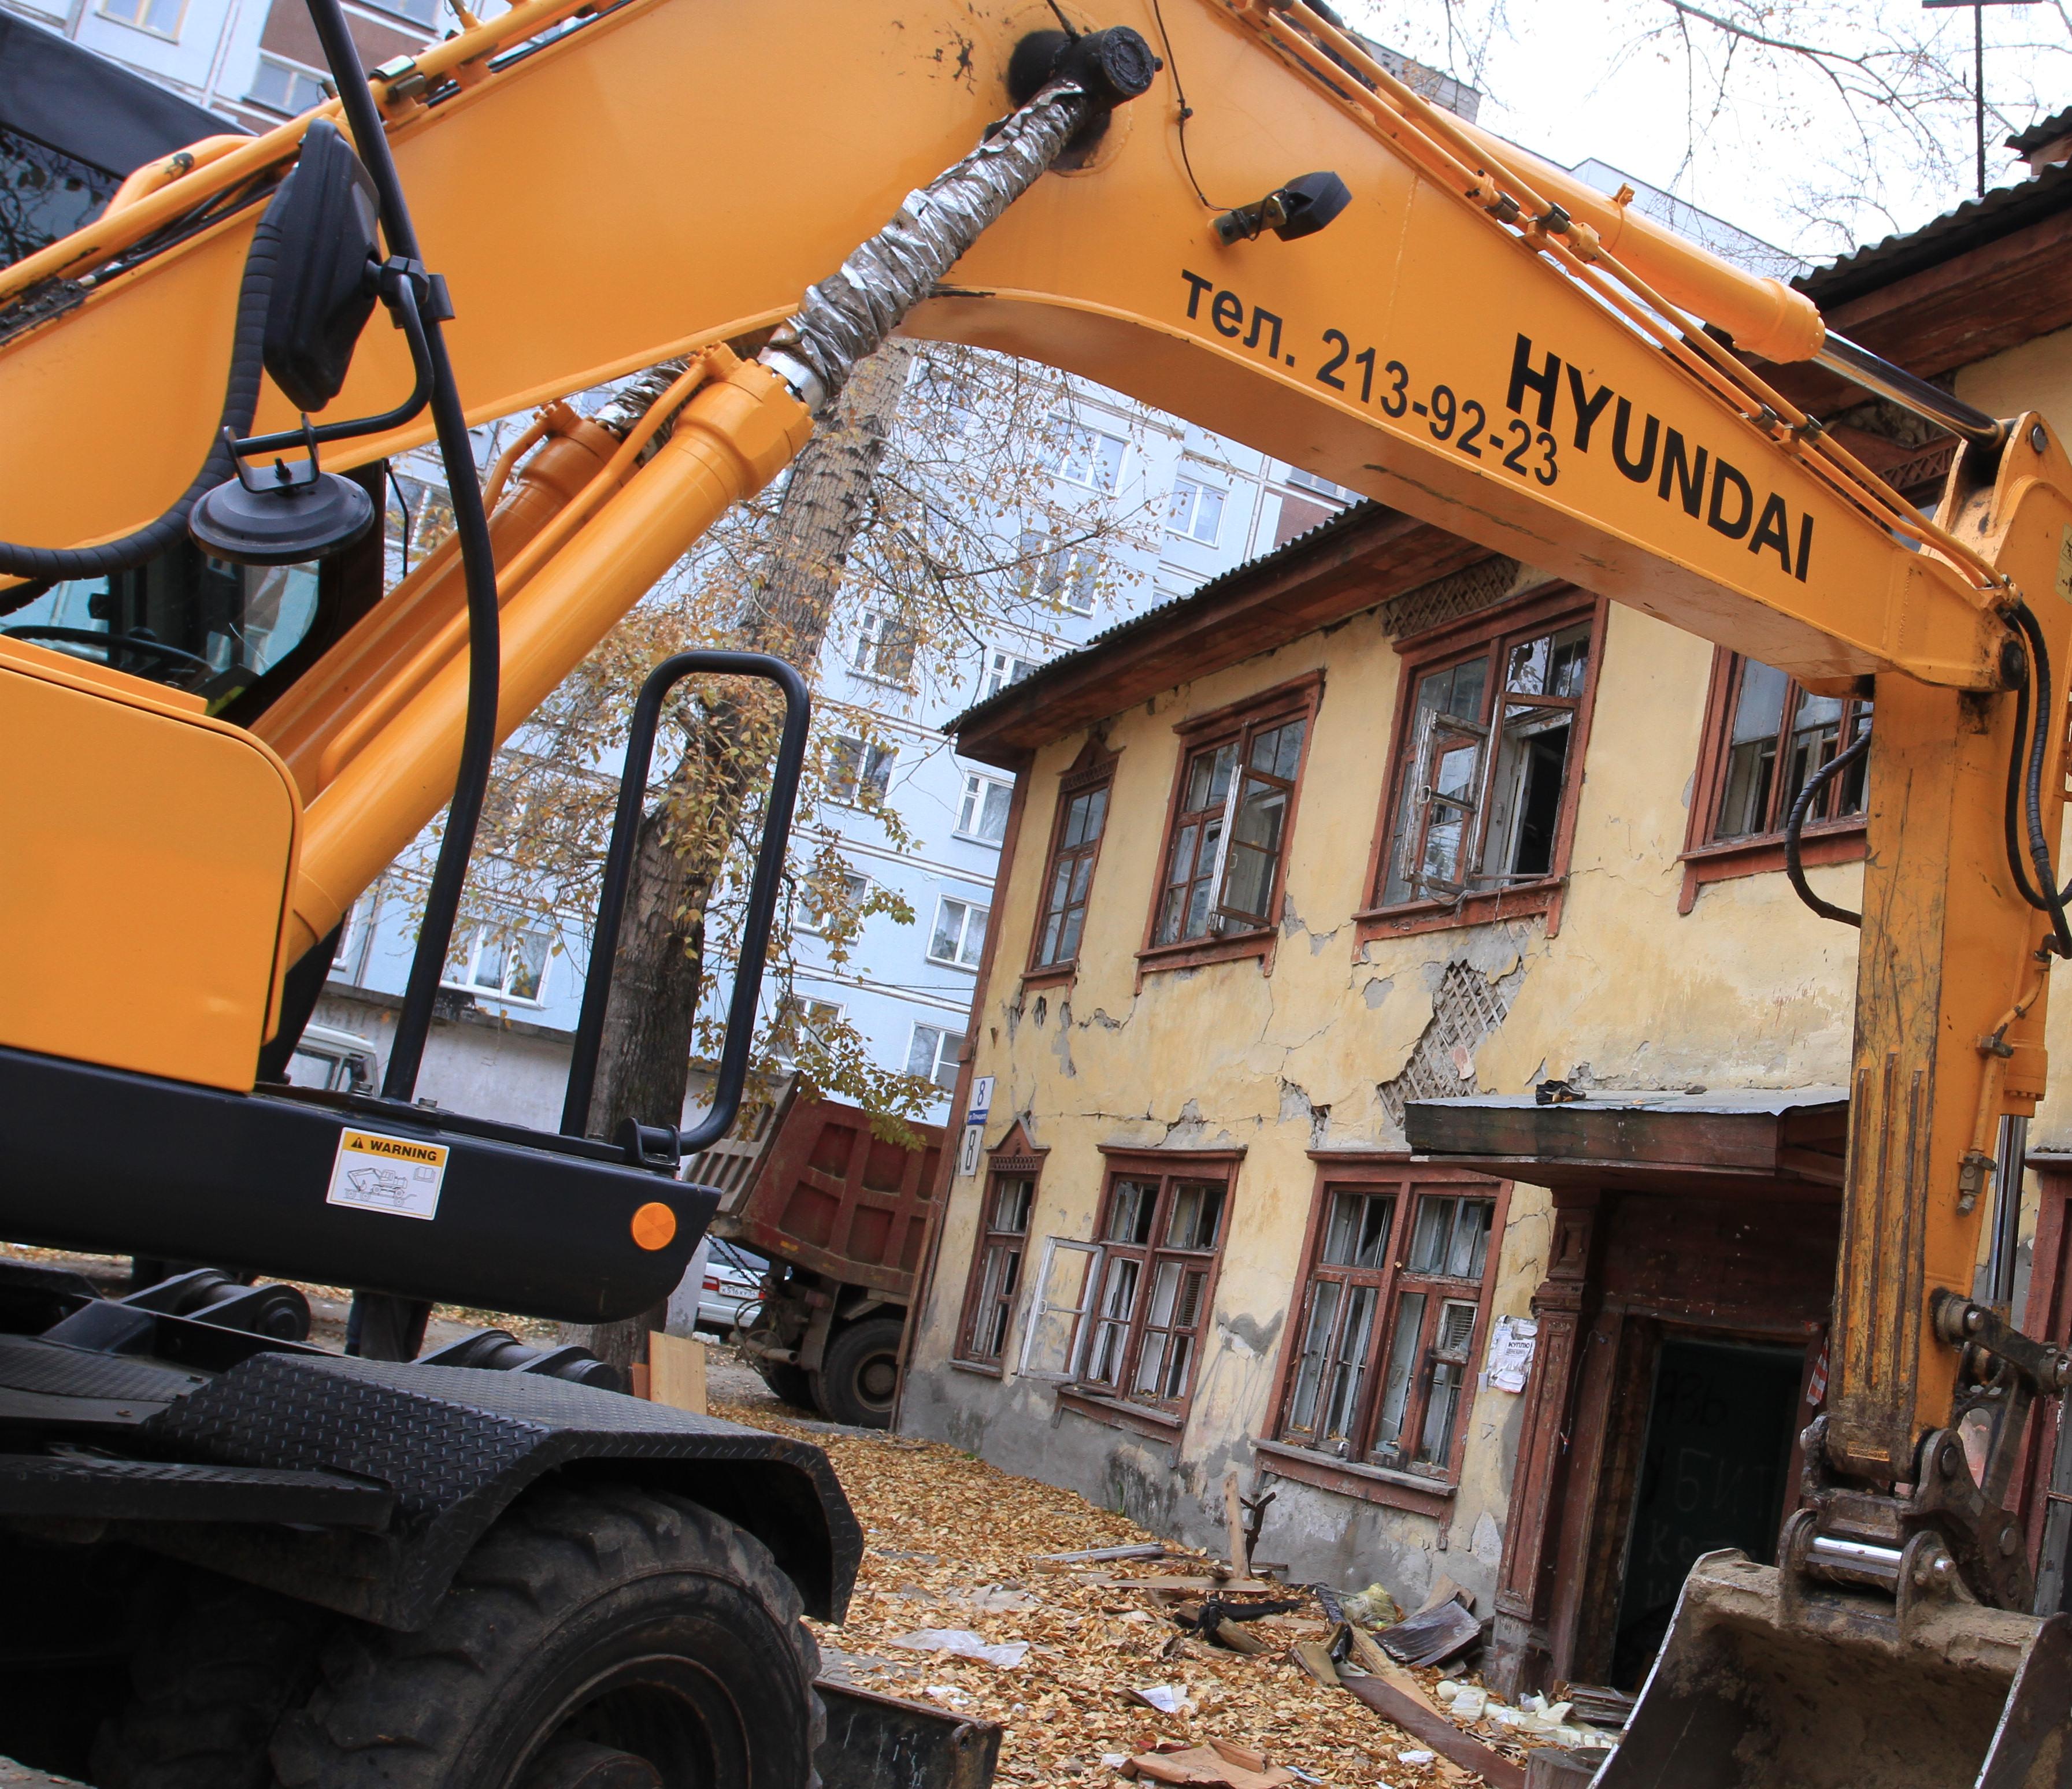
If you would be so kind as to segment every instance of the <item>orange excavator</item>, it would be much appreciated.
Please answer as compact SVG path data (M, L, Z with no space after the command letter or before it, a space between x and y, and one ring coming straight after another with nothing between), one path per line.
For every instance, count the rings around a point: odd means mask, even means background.
M0 273L0 719L9 872L0 882L0 1237L360 1287L371 1341L348 1360L298 1340L277 1289L204 1270L115 1299L53 1270L0 1270L0 1500L17 1632L104 1687L97 1767L109 1787L182 1783L207 1725L227 1782L496 1789L808 1780L821 1710L799 1610L838 1617L857 1556L853 1517L812 1450L633 1402L494 1335L411 1360L426 1299L594 1322L645 1309L678 1277L713 1200L680 1171L732 1116L766 934L750 924L713 1114L584 1134L625 861L615 854L561 1133L536 1135L417 1106L413 1083L492 752L722 511L780 472L861 359L894 330L1021 355L1119 389L1874 708L1860 970L1831 1389L1778 1561L1700 1561L1606 1786L2063 1785L2072 1647L2063 1616L2037 1620L2004 1489L2025 1425L2072 1364L1967 1290L1997 1184L1993 1139L2044 1094L2045 976L2072 942L2057 864L2072 622L2072 463L2041 416L1988 417L1827 332L1816 309L1428 104L1313 0L530 0L364 76L334 0L310 0L338 98L258 137L208 142L134 174L95 220ZM277 1082L354 898L443 809L448 816L396 1044L379 1094L298 1091ZM1916 512L1760 371L1809 359L1937 421L1963 442L1934 517ZM449 467L457 532L393 589L368 546L384 460L434 438ZM635 812L664 687L691 671L776 678L791 708L754 909L766 923L805 714L796 677L763 660L661 667L638 715L620 813ZM539 415L483 484L468 457L467 426L535 405ZM587 421L561 400L624 379L620 396ZM121 1695L89 1667L142 1660ZM1957 1436L1984 1424L1982 1471Z

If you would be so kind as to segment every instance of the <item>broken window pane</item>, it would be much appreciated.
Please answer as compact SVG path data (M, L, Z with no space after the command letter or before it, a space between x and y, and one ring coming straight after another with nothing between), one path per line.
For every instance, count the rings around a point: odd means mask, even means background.
M1335 1320L1344 1287L1338 1280L1320 1279L1315 1285L1290 1408L1290 1426L1311 1431L1316 1427L1318 1401L1326 1364L1330 1356Z
M1398 1299L1371 1454L1383 1464L1397 1464L1401 1455L1400 1439L1408 1406L1423 1323L1427 1295L1421 1292L1405 1292Z
M1225 1188L1221 1184L1182 1183L1175 1188L1166 1245L1182 1249L1207 1250L1215 1248Z
M1378 1290L1370 1285L1351 1287L1346 1314L1333 1364L1330 1392L1326 1407L1323 1431L1326 1440L1338 1440L1350 1435L1356 1419L1359 1390L1363 1381Z
M1471 659L1420 675L1393 799L1392 832L1378 901L1383 906L1421 901L1458 901L1470 895L1547 879L1560 872L1560 831L1574 767L1571 750L1579 705L1588 686L1594 622L1586 619L1490 642Z
M1086 1377L1091 1383L1116 1385L1121 1371L1142 1264L1134 1258L1120 1257L1110 1261Z
M1157 1192L1157 1183L1123 1180L1115 1186L1106 1239L1112 1241L1141 1245L1149 1242Z
M1070 1378L1076 1368L1075 1351L1082 1338L1082 1326L1096 1279L1100 1250L1094 1245L1054 1237L1047 1239L1018 1369L1027 1377L1051 1379Z

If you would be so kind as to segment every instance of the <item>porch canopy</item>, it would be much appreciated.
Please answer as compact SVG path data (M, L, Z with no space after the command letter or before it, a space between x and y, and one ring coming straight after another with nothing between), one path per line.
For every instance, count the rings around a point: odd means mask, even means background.
M1552 1188L1611 1188L1637 1192L1787 1192L1795 1187L1807 1198L1832 1200L1843 1184L1848 1101L1844 1088L1589 1092L1579 1099L1542 1106L1532 1095L1490 1094L1410 1102L1405 1113L1408 1141L1415 1156Z

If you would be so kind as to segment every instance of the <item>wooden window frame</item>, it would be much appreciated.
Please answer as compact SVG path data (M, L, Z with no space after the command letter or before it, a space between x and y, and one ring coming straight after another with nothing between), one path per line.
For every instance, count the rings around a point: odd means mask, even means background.
M1784 871L1785 848L1782 829L1720 843L1712 839L1724 796L1730 748L1728 737L1741 687L1742 657L1722 647L1715 650L1684 851L1679 856L1684 869L1678 912L1691 913L1701 889L1710 883ZM1867 851L1867 817L1859 814L1808 822L1803 834L1801 859L1808 868L1861 860ZM1793 678L1786 688L1786 717L1795 711L1795 693L1804 687Z
M1414 1160L1406 1151L1347 1154L1312 1150L1315 1178L1297 1280L1290 1299L1270 1406L1270 1438L1252 1442L1262 1470L1370 1502L1446 1520L1457 1493L1479 1380L1479 1362L1486 1352L1512 1184L1460 1169ZM1397 1295L1408 1289L1465 1300L1465 1282L1408 1270L1408 1250L1420 1194L1490 1197L1493 1202L1488 1250L1475 1302L1476 1315L1443 1476L1382 1466L1365 1459L1383 1390ZM1374 1324L1355 1434L1361 1446L1345 1458L1288 1438L1288 1427L1332 1202L1336 1193L1394 1190L1397 1200L1383 1268L1359 1273L1377 1286ZM1428 1306L1419 1346L1420 1362L1438 1310ZM1414 1410L1420 1425L1428 1389L1418 1394Z
M1396 644L1401 663L1390 758L1365 884L1368 905L1355 916L1358 946L1379 939L1534 916L1544 917L1549 938L1559 932L1605 642L1610 603L1566 583L1538 589ZM1536 880L1443 901L1426 899L1391 905L1381 905L1404 779L1416 773L1409 749L1418 684L1424 675L1484 654L1496 669L1489 685L1492 709L1503 694L1498 646L1511 636L1545 633L1585 621L1591 629L1589 655L1582 691L1573 701L1576 718L1548 875Z
M980 1212L980 1227L974 1245L953 1358L958 1366L1003 1378L1017 1327L1017 1310L1027 1285L1034 1224L1042 1165L1042 1155L995 1155L989 1158ZM974 1345L980 1319L986 1305L989 1266L994 1252L1013 1246L1018 1259L1011 1282L993 1295L993 1304L1002 1319L998 1351L991 1356L978 1352ZM1030 1193L1020 1231L1003 1230L995 1226L998 1195L1004 1184L1026 1182Z
M1235 960L1258 959L1264 975L1272 971L1308 758L1324 690L1325 672L1321 669L1178 724L1174 728L1178 746L1141 947L1137 954L1137 987L1151 974ZM1299 720L1304 724L1304 736L1289 798L1279 855L1265 903L1267 924L1160 945L1155 942L1158 914L1163 897L1190 764L1198 753L1234 738L1241 742L1254 732Z
M1061 775L1042 874L1037 886L1037 904L1022 979L1024 987L1069 983L1075 980L1099 872L1100 856L1114 812L1113 783L1120 753L1103 751L1091 740L1075 765ZM1083 855L1088 861L1087 882L1078 947L1071 957L1046 964L1038 961L1049 913L1049 896L1063 851L1063 839L1071 805L1079 797L1104 787L1108 794L1101 831L1090 846L1073 847L1075 856Z
M1092 1270L1096 1278L1071 1352L1076 1377L1057 1389L1060 1405L1104 1422L1161 1438L1176 1439L1185 1426L1200 1378L1231 1220L1242 1151L1124 1151L1103 1146L1104 1176L1092 1238L1100 1252ZM1129 1391L1141 1360L1157 1266L1163 1259L1203 1262L1207 1267L1191 1334L1194 1340L1186 1391L1175 1399L1147 1401ZM1110 1267L1122 1258L1141 1262L1114 1384L1087 1378L1102 1311ZM1215 1246L1207 1250L1175 1249L1160 1239L1167 1233L1177 1183L1219 1182L1223 1195ZM1149 1241L1141 1245L1112 1241L1107 1237L1116 1188L1124 1181L1157 1181Z

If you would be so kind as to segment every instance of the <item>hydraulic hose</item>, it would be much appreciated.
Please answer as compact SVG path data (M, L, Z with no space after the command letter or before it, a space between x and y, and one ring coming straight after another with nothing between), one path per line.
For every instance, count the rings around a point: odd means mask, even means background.
M278 251L278 228L273 217L278 195L258 220L246 259L240 290L229 373L223 407L212 446L198 474L177 502L155 520L129 535L86 548L52 548L0 542L0 573L43 583L101 576L145 564L184 536L189 512L203 494L233 474L235 461L224 431L240 438L248 433L260 394L263 334Z
M2042 817L2042 774L2052 709L2051 675L2047 642L2039 623L2025 604L2017 602L2010 613L2027 640L2036 690L2030 712L2023 802L2029 855L2041 899L2040 905L2052 919L2054 935L2048 948L2062 957L2072 958L2072 922L2069 922L2065 905L2072 891L2058 888Z
M2025 670L2016 691L2016 717L2010 745L2004 819L2004 842L2011 876L2020 897L2033 909L2048 913L2050 906L2032 882L2021 836L2021 827L2019 818L2023 806L2024 772L2029 752L2031 708L2029 653L2025 631L2016 626L2013 630L2022 636Z
M1832 905L1815 893L1806 880L1801 854L1803 829L1813 806L1827 785L1864 756L1869 746L1871 734L1867 728L1856 740L1809 778L1794 802L1785 831L1786 870L1790 884L1802 902L1819 916L1860 929L1862 914Z

